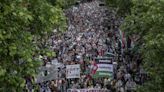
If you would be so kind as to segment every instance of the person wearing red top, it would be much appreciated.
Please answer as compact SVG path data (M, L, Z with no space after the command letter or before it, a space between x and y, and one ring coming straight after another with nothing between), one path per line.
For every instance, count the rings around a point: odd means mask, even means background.
M98 68L98 67L95 61L92 61L91 65L92 63L91 68L91 75L94 75L96 72Z

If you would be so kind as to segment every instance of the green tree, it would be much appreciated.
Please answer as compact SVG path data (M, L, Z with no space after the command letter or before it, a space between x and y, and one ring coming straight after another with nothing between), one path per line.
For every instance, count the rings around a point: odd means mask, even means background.
M138 91L141 92L164 92L164 87L163 89L164 81L164 56L163 58L164 52L164 8L164 0L130 0L131 4L130 11L130 13L121 11L124 9L126 9L126 3L124 6L125 1L121 6L115 2L119 0L115 0L112 4L116 5L113 7L122 7L124 8L119 10L121 10L120 14L124 15L127 14L123 23L121 29L127 33L127 35L134 35L132 34L138 35L140 36L140 40L136 43L140 43L138 49L143 57L143 64L145 68L146 71L150 77L150 80L143 85L139 87ZM106 1L110 1L112 0L108 0Z
M105 0L108 6L111 7L116 10L116 12L118 16L125 16L131 13L131 10L130 10L133 5L132 0Z
M49 50L48 46L44 46L43 41L46 41L51 33L53 29L64 30L65 30L66 26L66 19L63 13L63 9L57 5L53 5L45 0L1 0L0 3L0 92L24 92L22 91L25 85L25 82L24 77L29 76L35 76L36 72L35 69L41 64L37 59L40 54L42 54L50 56L54 54L55 53L47 52Z
M46 0L49 2L53 5L59 6L60 7L64 9L65 9L76 3L78 0Z

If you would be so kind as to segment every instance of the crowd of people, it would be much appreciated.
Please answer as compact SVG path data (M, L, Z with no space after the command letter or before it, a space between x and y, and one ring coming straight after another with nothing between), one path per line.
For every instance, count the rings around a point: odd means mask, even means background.
M114 11L108 9L101 1L97 0L91 0L93 1L80 3L77 5L75 5L65 11L65 15L67 16L68 20L68 30L62 34L63 35L54 32L54 35L52 36L50 41L52 46L53 51L56 52L56 56L50 59L45 60L45 64L43 65L50 64L56 64L56 62L60 63L64 66L58 68L60 73L59 76L60 79L50 81L42 83L39 83L40 92L65 92L69 89L97 88L100 89L107 89L112 92L134 92L138 84L143 84L146 77L146 74L141 65L142 62L140 54L133 53L134 44L133 43L137 38L136 36L126 37L124 35L119 29L119 26L122 20L116 19ZM101 78L95 79L88 73L86 71L90 70L92 63L96 57L102 57L106 55L106 53L111 53L114 55L112 61L115 66L113 74L114 74L113 78ZM66 79L66 65L71 65L74 64L81 64L81 75L80 79Z
M104 22L107 17L107 15L105 9L107 7L103 7L99 6L99 3L101 2L94 1L93 2L85 3L81 3L78 5L76 5L66 11L65 13L68 19L68 31L63 34L65 36L56 37L54 36L55 39L53 40L54 42L53 46L56 52L58 52L56 58L59 62L61 62L66 65L75 64L81 64L81 76L83 76L79 79L73 79L65 80L65 82L69 82L68 88L82 88L95 87L99 87L101 82L103 82L103 80L96 80L100 82L95 82L95 84L94 84L87 80L91 77L89 76L91 75L85 74L85 71L89 70L92 62L90 61L93 61L95 57L101 57L106 53L104 52L109 51L109 45L106 44L106 39L108 36L105 32L104 34L105 29L107 31L104 26L105 23Z

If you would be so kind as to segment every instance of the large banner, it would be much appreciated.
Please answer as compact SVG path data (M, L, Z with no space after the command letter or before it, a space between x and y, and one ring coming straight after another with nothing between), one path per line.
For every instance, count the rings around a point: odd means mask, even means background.
M54 65L52 65L48 67L44 66L43 66L38 69L38 73L39 73L36 78L35 81L37 83L41 83L46 81L55 80L53 79L58 79L58 70L55 68L58 68Z
M102 71L109 72L113 72L113 64L100 64L102 63L98 64L97 63L98 67L97 71Z
M93 78L105 77L109 77L112 78L113 76L113 67L112 60L109 58L97 58L96 61L98 67L95 74L94 73Z
M80 64L75 64L77 65L67 65L66 68L66 77L67 79L74 78L80 78Z
M111 92L109 90L103 89L68 89L67 92Z

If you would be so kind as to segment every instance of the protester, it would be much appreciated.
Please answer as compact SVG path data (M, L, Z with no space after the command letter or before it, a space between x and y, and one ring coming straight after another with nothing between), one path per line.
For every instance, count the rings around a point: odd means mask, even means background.
M136 83L131 79L130 79L126 82L125 89L126 91L129 92L134 92L136 89Z

